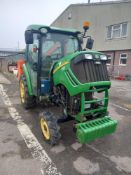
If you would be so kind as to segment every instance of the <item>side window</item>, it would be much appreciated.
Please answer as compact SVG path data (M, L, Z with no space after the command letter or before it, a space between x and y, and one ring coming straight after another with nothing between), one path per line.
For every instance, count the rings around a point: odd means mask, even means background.
M43 64L42 68L41 72L42 70L42 76L46 78L50 77L49 76L49 72L51 67L53 63L54 62L58 60L62 55L61 43L58 41L49 40L45 40L43 43L42 48L42 64Z
M28 49L28 57L30 64L37 62L38 62L38 49L36 48L39 48L39 41L37 36L39 36L37 34L33 34L33 40L34 38L33 44L29 44Z
M119 65L126 66L127 62L127 53L124 53L120 54L120 56Z
M111 39L120 38L127 37L127 33L128 23L126 22L118 24L108 26L107 29L107 39Z

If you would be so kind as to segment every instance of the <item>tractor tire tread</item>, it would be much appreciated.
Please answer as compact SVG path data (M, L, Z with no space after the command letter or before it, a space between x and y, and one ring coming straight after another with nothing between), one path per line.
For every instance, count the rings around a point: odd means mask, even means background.
M30 96L28 90L27 81L26 83L26 78L23 74L20 78L20 80L22 80L25 88L25 92L26 96L25 103L22 103L25 109L29 109L35 106L36 104L36 98L34 96Z
M49 140L47 140L45 139L48 144L52 145L52 146L57 144L61 137L60 130L60 128L57 122L57 118L52 114L54 113L48 112L42 112L41 114L40 112L39 118L41 119L42 116L46 121L48 124L48 125L50 132L51 136Z

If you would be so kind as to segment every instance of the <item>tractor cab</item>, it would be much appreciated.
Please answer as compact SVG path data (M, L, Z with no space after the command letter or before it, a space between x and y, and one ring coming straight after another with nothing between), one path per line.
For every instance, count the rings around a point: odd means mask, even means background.
M25 39L27 46L26 51L27 57L27 63L28 69L30 72L31 77L31 81L33 88L33 92L35 95L42 96L49 94L50 90L50 80L52 71L54 66L58 61L64 57L74 53L81 50L80 39L79 41L78 35L80 32L73 30L64 30L56 28L41 26L31 25L33 26L29 26L25 32Z

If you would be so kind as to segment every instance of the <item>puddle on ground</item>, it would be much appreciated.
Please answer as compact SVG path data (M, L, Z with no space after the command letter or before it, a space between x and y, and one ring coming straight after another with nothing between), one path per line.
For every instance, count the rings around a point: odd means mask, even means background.
M116 156L112 156L111 155L110 160L116 164L117 165L116 168L120 171L124 170L125 172L130 173L131 173L131 157L124 157Z
M89 174L93 174L93 173L101 171L100 170L100 168L98 163L94 163L90 161L90 160L83 157L79 157L76 159L77 160L73 162L74 168L80 173L85 175Z

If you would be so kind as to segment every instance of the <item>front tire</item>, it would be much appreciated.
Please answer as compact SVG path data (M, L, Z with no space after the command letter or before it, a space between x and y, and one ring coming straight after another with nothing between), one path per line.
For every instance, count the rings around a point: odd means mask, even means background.
M39 116L40 120L40 125L42 132L43 135L45 140L48 144L52 145L52 146L57 144L61 137L60 131L59 133L60 127L58 125L56 117L50 112L42 112L42 114L41 112Z
M30 96L28 90L26 79L24 75L23 74L20 78L19 84L20 94L21 102L24 108L27 109L34 107L36 104L36 100L35 96Z

